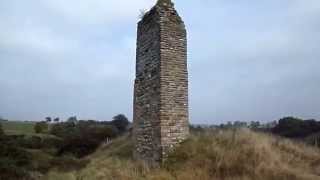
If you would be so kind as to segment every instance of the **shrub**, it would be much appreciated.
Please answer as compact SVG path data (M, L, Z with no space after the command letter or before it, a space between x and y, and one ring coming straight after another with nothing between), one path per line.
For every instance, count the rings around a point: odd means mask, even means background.
M120 114L120 115L115 116L111 122L101 122L90 120L88 121L78 120L74 117L69 118L67 122L63 122L57 123L52 125L50 129L50 133L62 139L62 143L59 144L58 151L58 155L72 154L79 158L86 156L94 152L99 145L103 142L116 137L126 132L129 124L128 119L124 115Z
M4 137L4 130L3 130L1 122L0 123L0 139L3 135Z
M122 114L120 114L118 115L113 117L113 121L111 122L112 124L113 125L118 128L118 130L122 133L126 131L129 124L129 122L126 116Z
M26 137L20 140L20 145L25 148L34 149L39 149L43 147L42 139L40 137L36 136L32 136L30 137Z
M27 152L19 147L8 139L2 139L0 143L0 179L11 179L13 180L18 179L26 179L26 180L30 179L30 177L28 171L32 170L31 161L31 155Z
M72 135L64 138L62 146L59 150L60 155L68 153L72 153L74 155L79 158L83 157L94 152L99 145L108 138L112 138L116 136L117 135L117 131L113 127L109 125L91 126L86 126L83 124L79 123L78 127L77 128Z
M116 137L119 133L117 128L111 125L99 122L91 121L79 121L76 123L68 121L68 122L54 124L51 129L50 132L55 135L62 138L61 146L59 146L58 155L61 155L70 153L74 155L79 158L83 157L95 151L98 146L104 141L108 138L112 138Z
M50 130L50 134L52 134L58 137L63 138L70 136L71 136L75 133L76 129L76 124L73 122L60 122L62 123L57 123L51 126Z
M93 139L90 139L84 138L81 136L75 136L65 139L64 141L61 148L59 149L58 154L59 155L68 154L68 153L72 154L78 158L81 158L95 151L95 149L99 146L99 142Z
M314 120L304 120L292 117L286 117L281 119L280 118L278 125L272 129L272 132L278 135L291 138L303 138L307 136L320 131L320 122L318 122Z
M4 157L0 159L0 179L3 180L21 180L19 179L27 180L31 179L31 178L27 170L21 167L17 167L14 162L14 160Z
M63 140L59 138L53 137L47 137L42 139L42 144L43 148L50 148L48 149L52 148L50 149L54 148L58 148L61 147L61 146L63 142Z
M36 133L44 133L48 131L48 126L47 122L39 122L35 124L34 129Z

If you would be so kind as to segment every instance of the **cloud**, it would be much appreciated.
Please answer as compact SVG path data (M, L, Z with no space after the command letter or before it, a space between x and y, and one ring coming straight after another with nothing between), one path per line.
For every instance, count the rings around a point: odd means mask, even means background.
M77 41L72 39L67 39L60 35L53 32L49 28L45 27L37 27L31 24L29 25L24 25L18 28L12 28L2 29L2 32L0 36L1 39L0 46L7 49L19 49L24 50L28 49L30 51L36 51L39 53L61 53L77 47Z
M89 24L106 23L118 23L123 21L132 20L139 17L137 13L140 9L149 8L154 4L154 1L146 0L137 0L133 1L123 0L94 0L90 1L84 0L70 0L66 1L62 0L47 0L42 2L44 6L60 15L69 21L76 23L85 23Z
M75 115L81 118L89 118L107 120L117 113L124 113L132 117L132 97L135 62L136 25L140 9L148 9L156 1L144 0L90 0L58 0L28 1L9 0L0 2L0 71L0 115L14 119L42 119L49 115L64 118ZM303 0L263 1L255 2L247 0L235 1L218 0L210 1L203 0L199 1L175 1L176 7L186 23L188 32L188 47L190 79L191 123L217 123L238 120L254 120L271 121L286 115L293 115L309 118L320 118L320 115L316 108L320 106L319 91L320 74L318 70L320 54L319 44L320 38L319 30L320 4L318 0L311 0L307 2Z
M318 57L320 57L318 44L319 40L319 22L320 14L318 1L312 1L308 3L300 1L287 1L275 2L265 1L257 3L246 1L240 1L229 3L229 1L217 1L213 2L198 3L193 14L184 14L189 29L189 53L191 92L191 114L192 118L204 123L232 121L236 120L255 120L270 121L286 115L301 116L307 118L315 118L320 116L316 109L320 100L316 93L320 88L315 82L320 80L320 74L316 68L319 64ZM191 9L191 3L187 3L183 9ZM210 21L202 17L211 17Z

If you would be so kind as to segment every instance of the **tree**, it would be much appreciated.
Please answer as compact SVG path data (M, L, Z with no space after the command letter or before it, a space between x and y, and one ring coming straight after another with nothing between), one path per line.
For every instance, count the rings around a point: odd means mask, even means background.
M247 127L247 122L235 121L233 125L234 128L242 128Z
M76 116L71 116L73 117L69 117L67 120L67 122L77 123L77 121L78 121Z
M60 120L58 117L54 119L54 122L58 123Z
M45 121L49 123L52 122L52 119L53 118L49 117L44 118L47 120Z
M250 128L254 129L258 129L260 126L260 122L258 121L251 121L250 124Z
M112 121L111 123L121 132L123 132L127 130L127 126L129 125L129 122L126 116L122 114L121 114L114 116Z
M35 132L38 134L39 133L43 133L48 131L48 123L44 121L42 122L37 122L34 127Z
M281 136L292 138L304 138L312 134L320 131L320 122L319 122L315 120L305 120L293 117L286 117L281 119L280 119L278 124L272 129L272 132Z

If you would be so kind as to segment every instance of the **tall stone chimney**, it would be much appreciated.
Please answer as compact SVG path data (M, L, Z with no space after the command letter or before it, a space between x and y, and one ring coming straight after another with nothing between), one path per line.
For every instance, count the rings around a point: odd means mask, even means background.
M134 157L139 160L143 160L153 164L158 164L164 161L168 155L176 146L187 138L189 134L188 111L188 82L187 59L187 46L186 31L184 23L174 8L174 4L169 0L158 0L155 6L148 12L144 16L138 24L137 37L136 64L136 76L134 90L134 120L133 125Z

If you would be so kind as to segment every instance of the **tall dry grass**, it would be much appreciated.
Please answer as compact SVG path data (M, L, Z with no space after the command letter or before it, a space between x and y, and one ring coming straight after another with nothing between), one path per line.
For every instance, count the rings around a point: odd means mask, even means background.
M66 173L68 179L87 180L197 180L297 180L320 180L320 154L319 150L296 142L279 138L269 135L254 132L244 129L235 131L227 131L207 132L192 136L172 153L167 161L162 168L156 169L151 169L143 163L131 160L132 145L129 137L122 137L108 147L100 148L96 153L89 157L91 161L88 166L79 172ZM57 177L62 178L63 174L52 171L44 178L53 180Z

